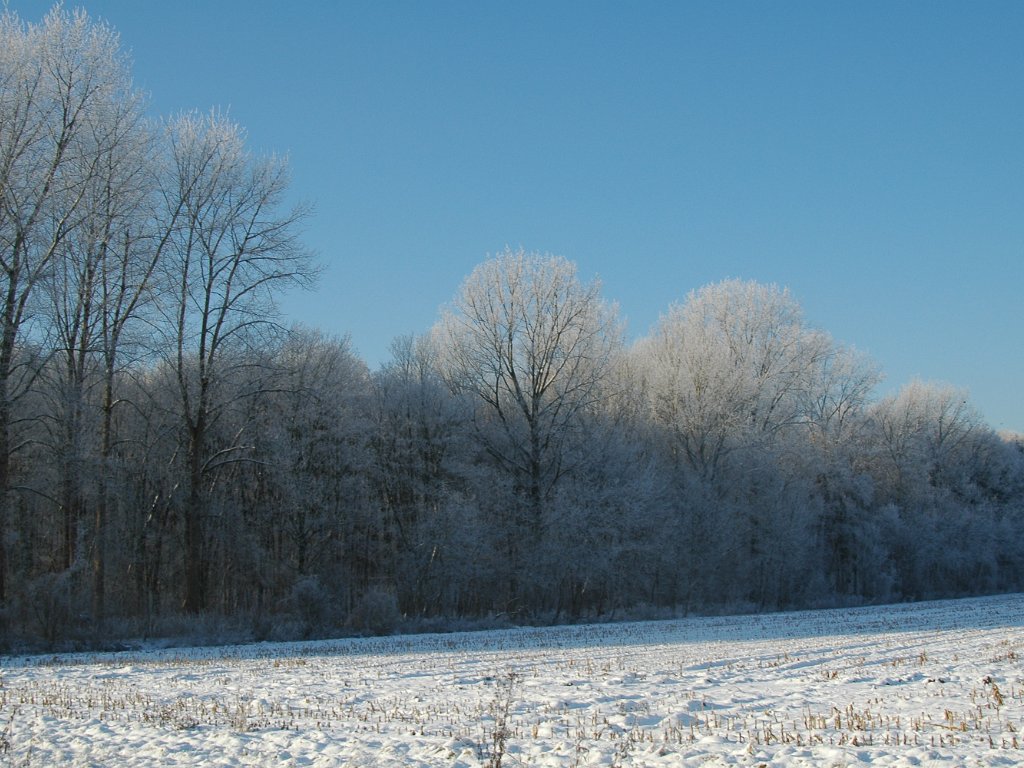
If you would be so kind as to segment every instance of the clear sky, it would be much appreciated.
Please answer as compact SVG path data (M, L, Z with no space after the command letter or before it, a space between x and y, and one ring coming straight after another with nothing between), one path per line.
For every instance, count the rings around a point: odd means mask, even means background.
M963 386L992 427L1024 430L1024 2L914 0L858 2L577 2L431 1L65 0L112 24L133 56L136 84L151 94L154 114L221 107L248 130L252 147L290 155L295 197L316 205L305 236L326 267L317 293L289 298L283 306L292 320L350 337L371 368L388 358L389 343L396 335L425 332L474 266L507 245L562 255L576 262L584 279L600 276L606 297L619 303L632 337L645 334L670 304L705 284L734 276L790 287L812 324L875 357L887 376L882 395L917 377ZM9 6L27 20L39 20L50 3L9 0Z

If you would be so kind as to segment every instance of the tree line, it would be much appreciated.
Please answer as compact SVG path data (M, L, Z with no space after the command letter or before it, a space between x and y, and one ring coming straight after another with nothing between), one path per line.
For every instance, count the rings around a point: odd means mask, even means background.
M788 290L736 279L703 287L668 309L647 337L628 344L614 306L563 257L506 249L473 270L431 330L394 340L390 361L371 372L345 338L283 324L274 301L286 290L314 283L317 264L299 237L306 210L286 207L287 164L249 151L242 128L219 112L150 120L112 28L58 7L34 25L5 10L0 19L0 617L4 640L57 643L141 633L191 631L202 622L223 621L248 637L285 637L335 630L388 631L403 621L429 627L460 619L554 621L678 611L780 608L1019 590L1024 582L1024 440L994 433L955 386L914 381L889 398L874 395L881 373L870 359L809 325Z

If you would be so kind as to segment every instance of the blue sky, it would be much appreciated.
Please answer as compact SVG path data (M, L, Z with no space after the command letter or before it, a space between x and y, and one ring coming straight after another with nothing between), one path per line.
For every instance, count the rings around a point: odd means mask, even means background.
M66 0L113 24L133 56L136 84L150 93L155 114L220 106L247 129L253 148L290 155L295 197L316 205L305 236L326 266L319 290L284 302L291 320L350 336L371 367L385 360L395 335L426 331L474 265L508 245L563 255L578 263L583 278L601 277L606 297L619 303L632 337L645 334L667 306L708 283L736 276L790 287L811 323L875 357L887 376L882 395L917 377L961 385L994 428L1024 429L1024 2L866 2L397 2ZM11 0L9 6L25 19L38 20L50 4Z

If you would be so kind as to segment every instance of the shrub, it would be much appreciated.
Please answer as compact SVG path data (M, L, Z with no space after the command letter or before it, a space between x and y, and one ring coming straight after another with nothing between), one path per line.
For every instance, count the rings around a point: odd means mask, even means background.
M349 621L354 630L375 635L387 635L394 631L402 619L395 594L389 591L377 588L370 588L357 602L349 618Z
M300 578L292 587L288 601L292 612L302 625L302 633L306 640L323 633L331 622L333 615L331 596L316 576Z
M56 647L59 641L67 640L71 622L70 578L68 571L57 573L46 573L33 580L29 585L24 597L26 611L37 636L51 648Z

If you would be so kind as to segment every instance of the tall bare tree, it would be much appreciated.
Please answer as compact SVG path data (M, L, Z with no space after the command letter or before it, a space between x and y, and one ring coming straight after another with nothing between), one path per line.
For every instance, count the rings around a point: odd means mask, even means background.
M244 459L247 443L240 438L227 444L210 445L212 429L229 407L260 390L260 376L252 361L259 358L244 353L275 327L277 295L289 287L309 285L315 273L311 255L298 241L299 226L306 212L300 207L282 211L288 181L287 166L283 159L254 157L247 151L241 127L220 114L184 115L168 127L174 168L165 191L169 210L181 209L181 217L167 261L170 299L166 301L167 327L171 329L170 352L175 373L185 450L184 551L185 584L183 606L190 613L206 608L206 566L204 562L204 481L224 463Z
M512 573L509 579L511 599L516 599L522 550L543 535L545 512L561 479L576 467L579 454L573 450L581 417L601 399L600 385L610 373L612 354L621 342L615 310L601 299L599 282L581 283L574 264L563 257L508 250L475 268L435 329L442 354L440 366L453 391L470 395L478 402L475 421L479 442L508 479L514 497L502 527L507 550L503 558Z
M600 400L600 384L610 371L611 356L621 339L614 309L601 299L599 283L581 284L574 264L565 258L508 250L475 268L437 327L443 341L445 374L452 388L474 394L483 407L479 415L480 435L490 455L513 474L537 516L544 500L573 462L567 449L577 418Z
M84 12L69 13L58 6L38 24L25 24L9 9L0 14L0 159L0 530L7 530L7 511L12 486L11 459L19 447L11 429L17 420L13 409L31 379L19 362L18 346L44 339L52 330L41 305L41 288L65 270L57 264L89 219L88 196L120 138L116 117L132 99L129 73L115 34L108 26L92 22ZM79 328L65 327L64 348L82 350L86 334ZM65 561L73 556L77 510L68 509ZM7 555L4 542L0 538L0 601L6 596ZM80 366L84 356L70 352L71 367Z

